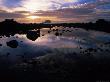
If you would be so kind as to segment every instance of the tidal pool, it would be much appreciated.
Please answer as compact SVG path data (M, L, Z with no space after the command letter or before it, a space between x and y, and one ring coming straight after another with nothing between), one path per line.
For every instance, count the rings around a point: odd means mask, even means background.
M13 36L8 37L2 36L0 39L0 44L2 44L2 46L0 46L0 59L1 65L4 64L4 60L6 64L6 65L10 66L23 61L26 60L36 57L45 56L43 55L49 54L53 54L57 52L58 51L65 53L69 53L74 52L79 53L79 52L84 50L88 48L92 48L99 49L97 48L106 49L110 50L110 47L108 45L104 45L106 43L110 42L110 34L108 33L101 32L95 31L87 31L83 29L79 28L75 28L71 27L72 28L66 27L67 28L61 27L54 27L50 29L49 28L45 28L41 29L40 37L38 37L35 41L29 40L26 36L26 34L17 34ZM18 43L18 47L16 48L12 48L6 45L8 44L5 43L12 40L16 40ZM62 34L58 36L55 35L55 34L57 32ZM108 51L109 52L105 54L107 54L110 52ZM104 46L102 47L101 47L102 45ZM97 52L100 53L102 52Z

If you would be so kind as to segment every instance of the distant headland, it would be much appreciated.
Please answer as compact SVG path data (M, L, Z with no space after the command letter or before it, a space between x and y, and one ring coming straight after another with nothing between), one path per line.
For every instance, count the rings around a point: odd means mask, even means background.
M18 34L23 33L25 33L23 34L27 33L27 31L35 29L38 30L39 29L40 30L42 28L51 28L55 26L59 27L60 26L66 27L81 28L88 30L93 30L106 32L110 33L110 27L109 29L110 23L110 21L107 21L103 19L99 19L94 23L91 22L87 23L51 23L51 20L46 20L45 22L41 23L26 23L28 24L24 23L19 23L17 22L13 19L5 19L4 21L0 22L0 35L15 35L13 34L20 33Z

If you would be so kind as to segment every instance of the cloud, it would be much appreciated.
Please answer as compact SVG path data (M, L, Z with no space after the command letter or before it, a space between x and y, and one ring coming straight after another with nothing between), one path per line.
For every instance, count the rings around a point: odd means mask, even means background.
M13 13L10 13L6 11L0 10L0 17L1 19L10 18L24 18L26 16L20 13L15 13L17 12Z
M94 10L93 9L81 8L74 9L68 8L64 9L62 9L51 11L42 11L36 12L36 14L34 15L41 16L55 16L59 18L69 18L73 17L74 18L76 16L82 16L90 14L94 12Z
M79 22L95 20L99 18L110 19L110 0L73 0L75 1L71 0L0 0L0 18L13 18L17 19L18 18L22 18L20 19L25 18L22 20L27 20L26 17L26 16L35 15L43 18L46 17L50 18L55 17L56 19L56 21L65 22Z
M4 5L9 8L18 7L20 6L22 0L4 0L2 1L3 5Z

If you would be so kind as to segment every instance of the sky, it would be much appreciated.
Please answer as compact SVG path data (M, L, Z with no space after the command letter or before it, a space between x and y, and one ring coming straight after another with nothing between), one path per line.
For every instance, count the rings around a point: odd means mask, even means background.
M79 22L85 22L96 21L98 19L103 19L110 20L110 0L0 0L0 21L3 21L5 19L10 19L12 18L19 22L26 23L37 23L42 22L46 20L51 20L53 22L74 22L72 23Z

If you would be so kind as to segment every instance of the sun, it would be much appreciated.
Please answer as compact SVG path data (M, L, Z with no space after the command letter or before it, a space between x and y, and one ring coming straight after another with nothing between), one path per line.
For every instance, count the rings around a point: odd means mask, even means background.
M33 19L33 20L39 18L39 16L29 16L26 18Z

